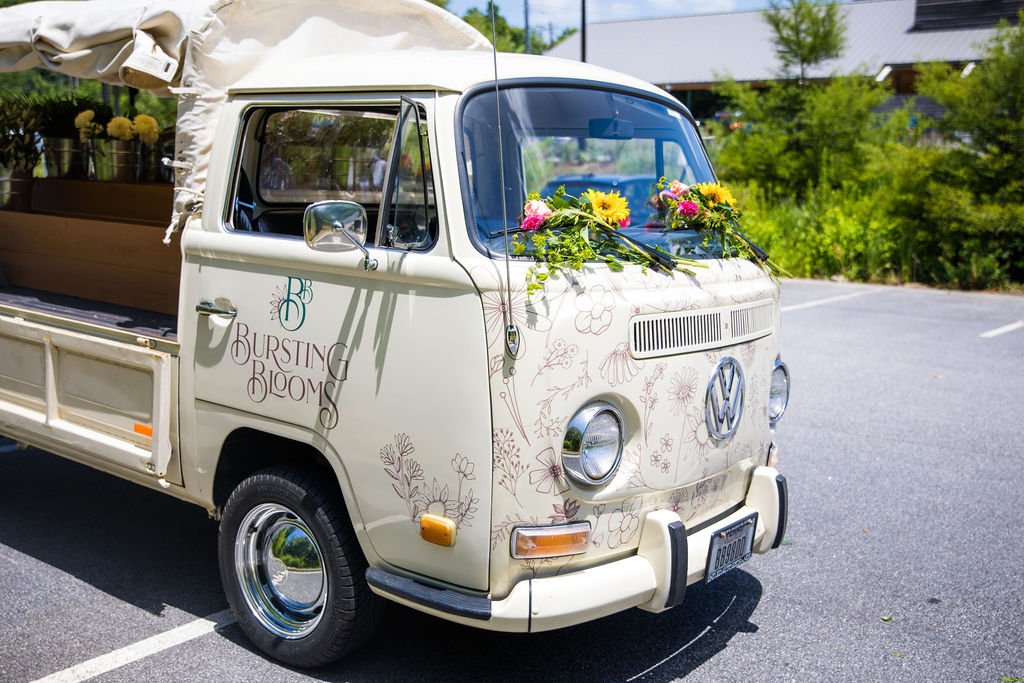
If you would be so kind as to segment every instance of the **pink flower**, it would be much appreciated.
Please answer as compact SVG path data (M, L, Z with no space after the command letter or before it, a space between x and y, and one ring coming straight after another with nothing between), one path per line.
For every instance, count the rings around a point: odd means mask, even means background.
M543 219L550 215L552 211L543 200L535 199L527 202L524 208L524 213L526 217L540 216Z
M619 221L619 227L624 228L629 227L630 223L630 217L628 216Z
M677 213L684 218L692 218L696 216L700 213L700 207L695 202L687 200L679 203L677 206Z
M661 201L674 200L678 198L678 196L669 190L662 190L659 194Z
M674 179L669 186L669 190L674 194L676 198L683 196L687 196L689 193L689 187L681 182Z
M522 230L529 231L538 230L544 222L547 216L535 215L527 215L520 226Z

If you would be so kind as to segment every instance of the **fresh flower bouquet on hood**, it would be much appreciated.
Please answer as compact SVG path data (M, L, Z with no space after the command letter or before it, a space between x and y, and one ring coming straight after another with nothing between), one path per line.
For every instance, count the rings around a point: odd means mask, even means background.
M527 293L531 294L543 288L546 281L556 273L582 270L587 262L605 262L612 270L621 270L625 264L635 264L669 273L677 269L693 275L692 267L700 266L696 262L675 256L624 234L618 229L629 225L630 211L627 200L616 192L601 192L591 188L577 197L566 194L564 187L559 187L555 194L543 199L536 193L530 195L525 205L519 231L512 244L513 255L532 255L539 265L530 269L527 276Z
M658 212L657 223L667 230L691 230L703 233L703 244L705 248L714 241L719 243L723 257L747 258L762 264L774 273L780 272L778 266L770 260L764 251L745 237L740 231L741 211L735 207L736 201L729 189L718 183L700 183L689 186L677 180L669 181L662 177L656 185L657 193L653 200Z

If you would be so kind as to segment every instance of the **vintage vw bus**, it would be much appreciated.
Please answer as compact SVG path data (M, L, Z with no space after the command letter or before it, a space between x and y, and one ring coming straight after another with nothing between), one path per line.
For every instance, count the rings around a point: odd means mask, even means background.
M320 665L345 655L372 633L382 597L472 627L523 632L560 628L636 606L656 612L682 604L688 584L714 580L754 554L778 547L786 530L787 494L772 433L788 401L789 379L778 350L779 286L761 264L725 253L698 233L646 226L650 206L632 206L623 239L660 254L684 254L699 265L691 271L594 261L551 278L527 295L532 256L511 254L526 198L559 178L668 178L688 185L715 180L693 120L676 100L645 82L582 63L492 53L483 37L447 13L418 0L136 2L138 13L105 13L105 2L29 4L0 11L0 69L42 66L179 96L174 202L167 196L170 248L130 214L117 221L10 211L0 216L3 231L51 234L34 262L0 251L9 286L0 290L0 433L206 507L221 523L220 566L228 599L247 637L271 656L295 665ZM63 250L59 234L69 226L96 234L97 250ZM83 274L66 292L51 274L68 263ZM158 253L172 255L173 277L148 273ZM118 258L119 287L93 286L112 272L111 253Z

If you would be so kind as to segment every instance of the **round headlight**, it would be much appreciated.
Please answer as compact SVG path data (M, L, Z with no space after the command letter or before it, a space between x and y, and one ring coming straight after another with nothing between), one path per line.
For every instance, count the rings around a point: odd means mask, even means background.
M785 412L788 405L790 390L790 380L788 368L785 363L777 358L771 377L768 406L768 415L770 424L774 426L781 418Z
M584 484L595 485L603 483L613 476L620 462L624 440L621 414L608 403L598 402L589 405L578 412L569 423L563 443L562 453L563 467L573 478Z

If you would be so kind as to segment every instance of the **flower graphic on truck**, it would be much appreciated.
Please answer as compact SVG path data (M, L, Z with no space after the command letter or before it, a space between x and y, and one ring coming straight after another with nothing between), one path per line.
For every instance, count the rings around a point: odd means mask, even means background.
M465 483L475 480L473 462L457 453L450 463L457 478L455 486L436 477L428 484L422 466L413 456L416 449L411 439L406 433L396 434L392 442L381 448L379 455L386 474L391 480L392 488L396 495L405 502L408 514L412 523L418 523L421 516L428 513L446 517L454 521L457 528L470 525L477 511L479 500Z

